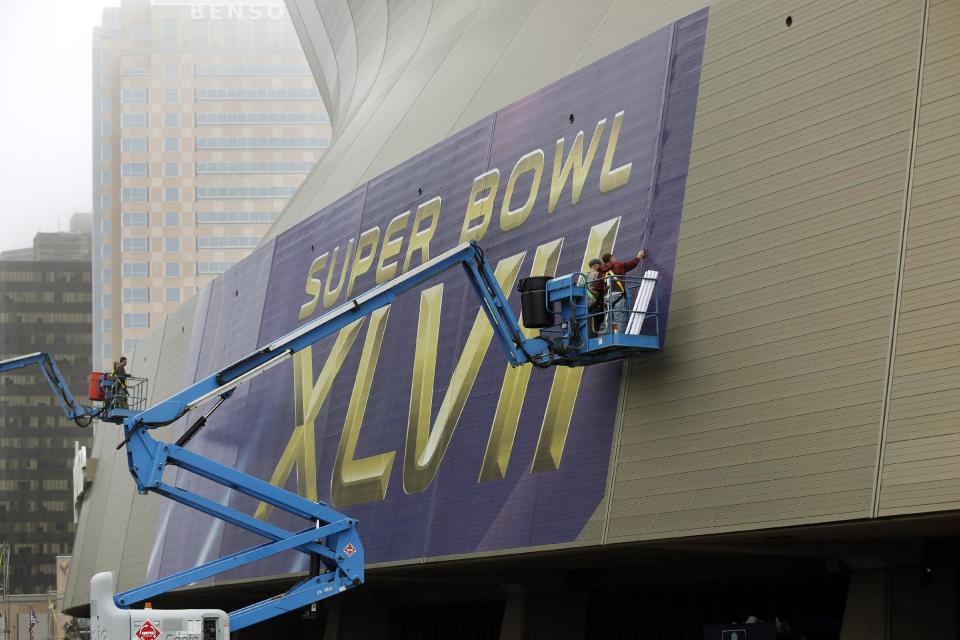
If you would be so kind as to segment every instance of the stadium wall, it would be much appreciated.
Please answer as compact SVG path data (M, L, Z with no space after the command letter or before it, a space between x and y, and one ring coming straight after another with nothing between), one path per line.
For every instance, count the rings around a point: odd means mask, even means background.
M913 515L957 509L960 385L957 277L951 263L959 248L960 98L955 87L960 9L949 0L719 2L704 10L704 2L483 2L327 3L290 0L287 4L330 111L335 141L255 255L186 304L138 347L133 373L151 377L153 400L161 399L198 374L250 351L277 312L296 323L310 262L302 248L285 262L280 247L322 237L332 248L367 229L357 196L380 184L413 191L445 167L416 159L461 157L454 150L495 138L497 120L519 112L511 137L532 140L522 150L544 148L582 128L587 141L601 115L562 122L569 109L552 83L580 82L608 57L703 23L692 118L675 252L664 264L673 271L664 351L625 365L617 378L579 386L578 407L620 385L603 403L613 417L571 422L570 436L589 436L570 450L602 458L600 490L572 533L484 546L475 542L432 551L426 547L374 556L385 565L641 542ZM232 547L234 540L151 497L134 497L115 431L101 425L96 438L97 476L81 515L66 606L83 607L93 569L118 571L121 589ZM270 477L297 424L273 410L239 417L240 408L208 429L204 452ZM555 470L554 509L531 510L523 499L497 524L525 522L520 532L555 531L565 498L576 495L576 480ZM417 536L402 526L400 463L389 480L397 498L353 507L371 535ZM325 499L348 398L342 398L340 420L317 420L320 473L294 476ZM630 210L598 191L599 160L587 180L582 211L570 203L570 233L597 223L608 209L630 224ZM510 464L520 494L537 478L525 501L551 495L551 477L529 469L539 421L517 431L523 465ZM268 395L252 386L241 406L293 411L292 367L269 374L288 378ZM477 478L443 481L462 460L460 455L441 466L435 501L477 500ZM375 441L360 442L358 454L402 453L406 391L393 437L364 422ZM537 224L502 251L534 254L559 228ZM427 186L422 195L383 201L384 223L433 194ZM301 568L293 563L227 579L241 582L288 574ZM489 415L451 439L455 446L490 431ZM436 414L454 363L440 360L437 371ZM492 162L476 171L448 181L463 192ZM454 206L449 240L461 229L463 205ZM629 232L615 241L621 255L636 250ZM681 59L682 50L664 46L666 69ZM354 378L346 376L333 387L349 397ZM678 83L660 83L665 106ZM426 512L405 522L415 528L431 520ZM624 135L619 153L639 152ZM532 215L545 217L543 192ZM361 336L350 353L351 364L360 357ZM608 121L623 108L610 99ZM517 151L499 166L506 175ZM403 343L412 351L415 326ZM174 439L182 424L160 435ZM657 154L645 166L662 168ZM283 288L282 303L270 301Z

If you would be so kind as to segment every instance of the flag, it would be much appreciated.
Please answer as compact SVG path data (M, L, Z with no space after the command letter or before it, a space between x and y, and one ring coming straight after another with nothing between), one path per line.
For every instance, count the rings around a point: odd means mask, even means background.
M36 640L35 635L35 627L38 622L38 619L34 611L31 607L28 629L29 640Z

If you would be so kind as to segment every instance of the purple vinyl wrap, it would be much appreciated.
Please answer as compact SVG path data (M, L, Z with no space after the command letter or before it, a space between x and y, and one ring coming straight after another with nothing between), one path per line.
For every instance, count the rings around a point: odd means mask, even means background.
M300 309L310 298L304 288L312 261L338 247L336 273L340 272L349 243L376 226L383 233L393 218L409 210L411 224L418 206L439 195L440 215L428 250L433 257L459 243L474 179L495 167L501 173L490 225L480 242L491 264L524 253L518 276L528 276L537 246L562 238L557 274L580 270L592 226L619 217L615 246L620 259L627 259L644 245L650 254L643 268L659 270L660 335L665 332L697 98L707 18L706 10L683 19L554 83L468 127L341 198L256 251L210 286L198 308L190 376L203 376L302 324ZM478 480L507 366L499 345L490 344L435 477L422 491L404 491L404 457L420 308L420 292L409 292L391 305L354 458L396 451L384 499L335 507L358 519L368 562L375 563L573 542L604 499L620 389L620 364L600 365L584 369L560 463L557 469L533 471L531 467L556 371L533 369L504 478ZM243 386L188 447L260 478L271 479L295 427L293 365L288 361ZM157 537L147 577L167 575L263 540L172 503L160 509L164 534ZM369 322L363 325L314 421L317 474L304 480L315 484L319 500L329 502L334 464ZM431 416L436 416L480 306L460 271L445 274ZM565 157L577 132L583 130L585 151L601 118L607 122L578 201L573 204L569 178L554 211L547 213L556 141L565 137ZM544 153L542 178L530 216L518 227L503 231L499 220L506 184L519 159L540 148ZM598 182L616 113L624 112L612 167L632 164L628 182L602 193ZM276 575L306 569L306 557L291 553L224 575L224 579ZM257 503L180 473L176 482L252 514ZM334 336L312 346L314 379L332 351ZM532 190L532 173L518 176L511 205L516 210ZM374 286L374 267L353 282L353 295ZM304 525L273 512L270 521L294 530ZM400 274L410 236L409 224L398 257ZM283 486L296 492L298 465ZM514 283L508 293L516 311L519 306Z

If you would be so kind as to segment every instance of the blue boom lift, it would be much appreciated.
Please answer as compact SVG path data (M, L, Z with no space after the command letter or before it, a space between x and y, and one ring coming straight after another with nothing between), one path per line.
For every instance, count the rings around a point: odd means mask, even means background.
M98 612L122 611L164 593L288 550L297 550L310 557L310 575L284 593L233 612L218 625L213 617L198 618L203 640L223 638L225 634L314 603L357 586L364 582L364 555L355 520L319 502L315 502L191 452L186 447L214 411L229 399L235 387L296 353L394 301L400 295L454 267L462 266L508 359L512 366L581 366L622 359L660 348L655 294L652 310L637 310L636 331L595 335L592 331L585 277L580 272L554 278L534 277L519 281L524 325L541 330L536 337L525 336L480 246L467 242L343 304L145 410L118 407L109 400L101 407L79 407L49 354L34 354L0 362L0 374L38 363L69 418L84 424L95 418L122 425L125 437L117 449L125 446L129 469L140 493L153 492L266 538L265 543L112 596L112 581L96 575L91 599L108 592L114 601L97 605ZM164 470L173 465L303 519L305 527L292 532L164 481ZM166 426L212 399L214 404L172 444L151 438L150 430ZM160 633L161 612L147 609L148 616L131 619L136 636ZM650 301L655 282L640 282Z

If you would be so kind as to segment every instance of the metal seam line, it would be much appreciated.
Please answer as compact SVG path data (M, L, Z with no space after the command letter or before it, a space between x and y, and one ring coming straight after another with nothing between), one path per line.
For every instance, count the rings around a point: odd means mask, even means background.
M884 384L884 392L882 401L881 420L870 517L876 518L879 514L882 477L890 410L891 397L901 302L909 220L920 113L924 58L927 39L929 8L929 0L924 0L921 24L921 37L917 65L917 74L914 110L907 168L897 267L897 277L891 323L890 338Z

